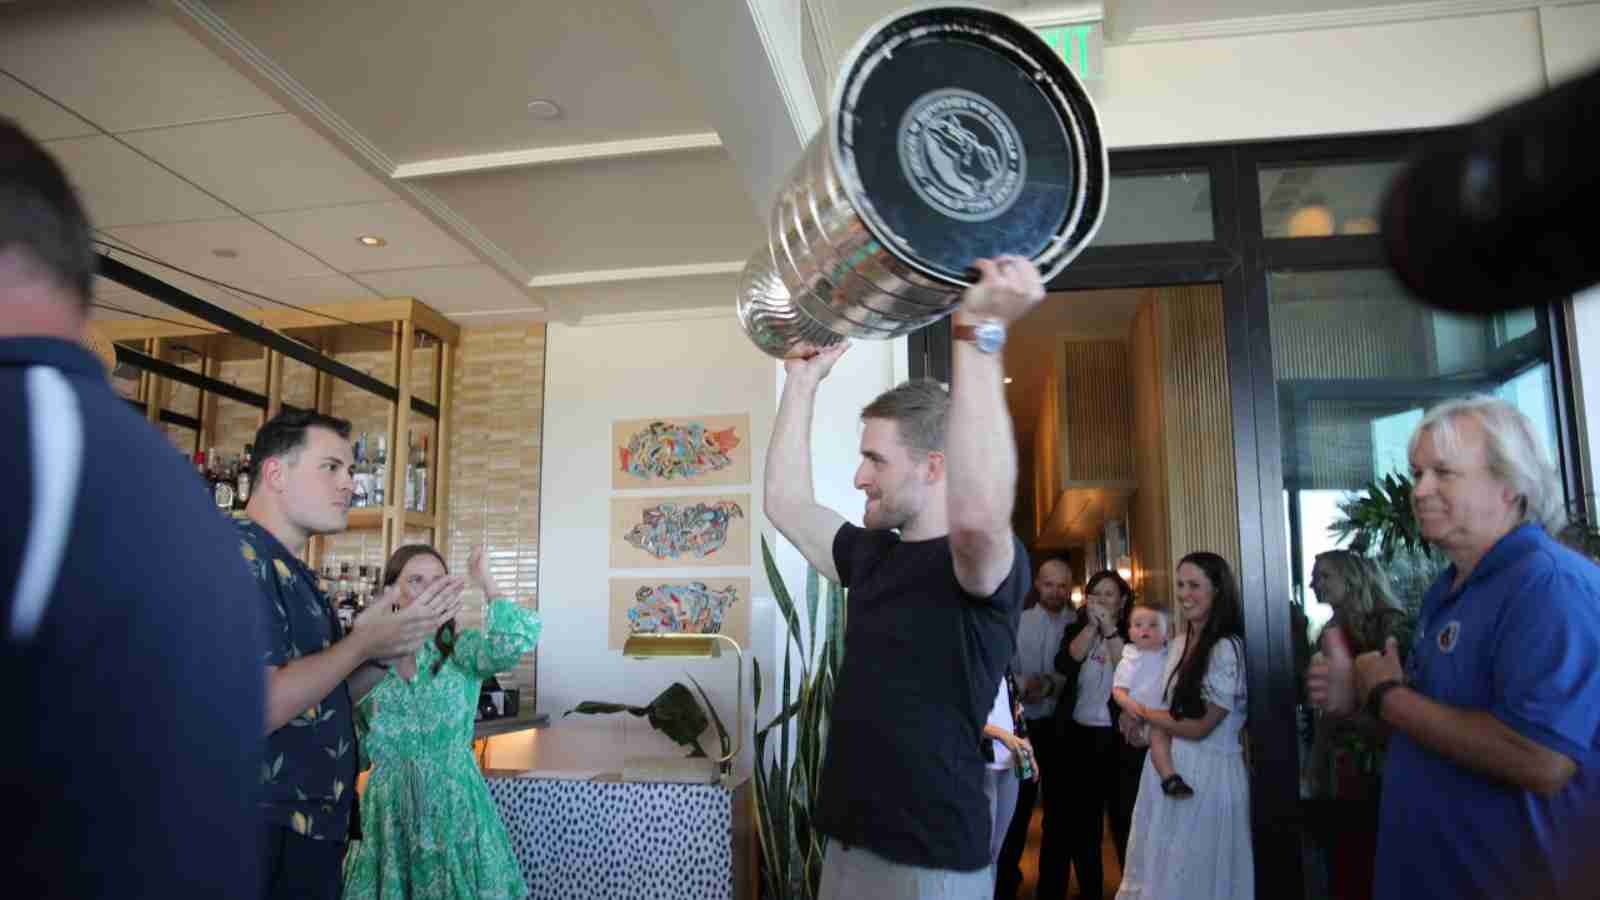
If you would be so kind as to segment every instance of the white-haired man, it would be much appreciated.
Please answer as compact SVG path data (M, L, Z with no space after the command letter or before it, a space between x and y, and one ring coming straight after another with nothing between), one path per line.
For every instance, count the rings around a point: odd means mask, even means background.
M1340 636L1308 672L1312 701L1337 715L1363 706L1393 730L1385 767L1374 895L1379 900L1428 896L1460 898L1574 898L1594 896L1593 869L1600 809L1600 567L1556 542L1551 535L1564 521L1560 483L1526 417L1502 400L1478 396L1447 402L1426 415L1411 440L1412 504L1422 535L1452 562L1426 594L1413 650L1403 672L1393 637L1384 649L1351 659Z

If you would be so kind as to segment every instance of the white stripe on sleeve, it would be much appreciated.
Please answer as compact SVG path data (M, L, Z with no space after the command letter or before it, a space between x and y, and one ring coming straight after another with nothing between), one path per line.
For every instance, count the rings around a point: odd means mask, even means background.
M10 638L20 641L31 639L44 615L56 583L70 533L83 466L84 429L77 397L67 380L55 368L30 367L25 374L33 484L30 523L12 607Z

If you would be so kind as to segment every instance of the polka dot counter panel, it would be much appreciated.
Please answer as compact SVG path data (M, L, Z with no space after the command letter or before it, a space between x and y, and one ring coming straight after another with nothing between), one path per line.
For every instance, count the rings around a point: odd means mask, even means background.
M533 900L678 900L732 900L734 877L732 848L733 792L714 785L567 781L525 778L488 778L488 786L508 832Z

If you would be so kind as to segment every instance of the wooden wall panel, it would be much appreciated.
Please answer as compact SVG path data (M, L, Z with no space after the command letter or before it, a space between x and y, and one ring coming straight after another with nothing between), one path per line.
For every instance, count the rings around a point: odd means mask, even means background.
M1065 356L1065 380L1067 481L1120 481L1135 477L1135 463L1132 449L1133 423L1133 392L1129 377L1128 347L1121 341L1068 340Z
M1159 289L1160 327L1157 332L1162 364L1162 405L1170 531L1170 552L1173 563L1189 552L1206 550L1218 553L1236 566L1239 556L1238 514L1221 286L1201 285Z
M1158 340L1159 309L1153 301L1140 306L1132 324L1128 345L1134 442L1133 446L1134 468L1137 487L1129 509L1129 537L1136 578L1135 589L1150 602L1162 605L1170 603L1170 555L1168 545L1166 451L1162 425L1163 421L1162 365Z
M1032 510L1029 520L1033 527L1033 535L1023 538L1030 541L1042 533L1062 488L1063 474L1061 469L1062 433L1065 429L1061 417L1061 385L1058 377L1053 373L1046 381L1039 403L1039 409L1031 456L1032 479L1030 484L1023 485L1019 501L1028 503Z

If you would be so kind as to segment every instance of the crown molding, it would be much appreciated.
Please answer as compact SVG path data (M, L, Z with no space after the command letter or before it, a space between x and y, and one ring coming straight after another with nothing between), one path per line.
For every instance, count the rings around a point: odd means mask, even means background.
M514 307L495 309L452 312L440 314L452 320L463 319L506 317L508 321L531 319L536 317L542 322L549 311L542 305L531 305L524 307Z
M831 93L831 87L841 60L842 50L839 44L836 16L832 0L807 0L804 4L804 14L809 18L817 44L821 66L827 82L823 87Z
M515 282L525 285L531 274L523 265L435 194L423 187L402 182L392 182L393 189L412 198L433 220L473 247L485 261Z
M672 309L622 313L613 313L582 316L574 323L563 323L580 327L598 327L658 323L682 322L688 320L730 320L734 318L729 303L715 307L701 307L682 309Z
M292 110L298 110L316 130L354 154L355 160L413 203L441 227L469 245L486 262L517 283L525 283L531 274L517 261L433 193L395 180L396 165L393 160L354 126L320 100L274 60L229 25L202 0L166 0L180 24L204 42L254 75L268 92L274 93Z
M1422 2L1315 12L1262 16L1133 28L1114 42L1119 45L1194 40L1399 23L1530 10L1559 4L1529 0L1427 0Z
M532 277L525 283L528 288L549 288L581 285L729 274L741 273L746 263L740 261L687 264L683 265L625 268L557 273Z
M393 169L392 177L400 181L444 175L541 166L569 162L581 162L719 148L724 145L716 131L654 137L568 145L432 159L400 164Z
M375 144L308 90L274 60L234 29L202 0L168 0L168 4L205 38L224 49L293 106L311 117L329 135L356 153L369 168L385 177L391 176L395 163Z
M821 109L804 64L799 18L791 20L793 28L783 27L790 23L775 21L774 11L785 8L781 0L745 0L753 24L762 43L764 51L802 148L820 128L822 121ZM805 9L800 9L798 15L805 16Z
M1089 3L1069 3L1037 8L1031 7L1011 12L1011 16L1023 24L1034 29L1092 22L1103 21L1106 17L1105 5L1102 1Z

